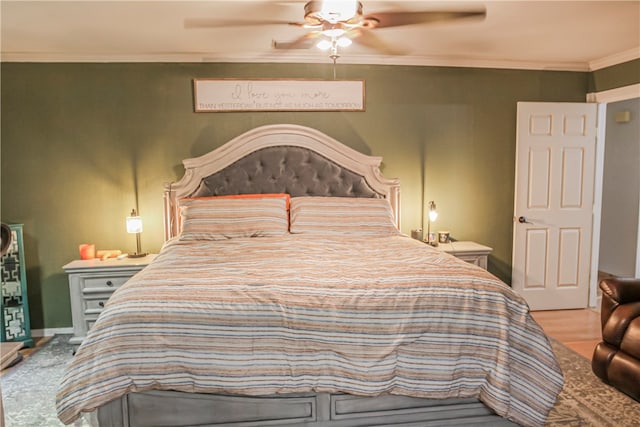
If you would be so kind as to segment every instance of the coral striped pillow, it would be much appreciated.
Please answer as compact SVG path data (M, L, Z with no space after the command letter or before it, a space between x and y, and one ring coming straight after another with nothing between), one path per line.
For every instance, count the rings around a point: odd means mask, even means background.
M242 237L261 237L283 235L288 233L288 208L289 196L285 194L278 197L271 195L236 198L218 197L213 197L186 199L181 200L182 231L179 240L221 240Z
M387 199L365 198L333 197L295 197L291 199L290 216L290 232L296 234L306 233L315 234L386 235L399 234L399 230L395 227L392 209Z

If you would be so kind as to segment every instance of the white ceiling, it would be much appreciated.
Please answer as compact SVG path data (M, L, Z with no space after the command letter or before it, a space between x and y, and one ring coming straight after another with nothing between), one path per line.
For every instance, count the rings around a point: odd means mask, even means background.
M266 1L94 1L57 1L1 0L1 53L3 61L74 62L329 62L328 54L317 49L274 50L270 43L294 40L308 30L290 26L286 22L302 22L305 1L278 0ZM438 1L362 1L364 14L390 10L417 11L486 6L486 19L376 29L374 34L387 43L405 50L404 55L385 55L356 44L341 50L340 63L470 66L484 67L591 71L640 57L640 1ZM210 19L215 28L186 28L184 20ZM237 19L246 22L243 26L233 24Z

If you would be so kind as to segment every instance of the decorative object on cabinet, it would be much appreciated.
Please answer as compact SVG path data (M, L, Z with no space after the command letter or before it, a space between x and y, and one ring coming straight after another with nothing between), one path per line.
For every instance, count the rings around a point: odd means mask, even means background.
M96 253L96 258L98 258L102 260L105 260L109 258L115 258L120 257L122 258L128 255L122 255L122 250L112 249L110 250L98 250Z
M131 234L136 234L137 252L128 255L129 258L136 258L143 257L147 255L147 253L142 253L141 249L141 245L140 234L143 230L143 225L141 217L137 214L135 209L132 209L130 216L128 216L126 220L127 232Z
M92 259L96 257L96 249L95 244L81 244L80 243L79 248L80 259L85 260L87 260Z
M437 249L450 254L465 261L476 265L486 270L487 268L488 257L493 249L490 247L482 245L472 241L454 241L447 243L442 243L438 245Z
M28 347L32 347L34 343L31 336L29 314L24 253L22 224L8 225L11 235L10 242L1 259L1 295L2 299L1 322L0 342L21 342Z
M438 234L438 243L449 243L450 241L450 232L448 231L439 231Z
M74 335L69 342L73 344L81 344L88 331L101 313L105 304L113 292L130 278L149 264L156 255L150 254L144 257L116 259L112 258L104 260L97 259L89 260L75 260L62 267L69 276L69 284Z

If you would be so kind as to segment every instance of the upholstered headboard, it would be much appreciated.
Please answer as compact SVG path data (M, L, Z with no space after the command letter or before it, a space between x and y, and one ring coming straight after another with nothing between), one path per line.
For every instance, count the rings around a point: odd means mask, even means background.
M288 193L292 196L377 197L389 199L397 224L399 228L399 183L397 179L387 179L383 177L379 168L382 159L357 152L325 134L314 129L297 125L284 124L263 126L247 132L233 139L222 146L200 157L184 160L185 174L179 181L165 184L164 200L165 240L180 234L179 199L186 197L197 197L217 195L263 193Z

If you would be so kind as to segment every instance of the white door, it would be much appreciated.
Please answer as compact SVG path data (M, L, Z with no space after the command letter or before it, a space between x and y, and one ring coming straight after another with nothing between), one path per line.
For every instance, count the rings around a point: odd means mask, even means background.
M516 170L514 221L514 241L512 265L512 287L525 298L532 310L586 308L588 303L595 165L597 104L571 103L539 103L519 102L517 121Z

